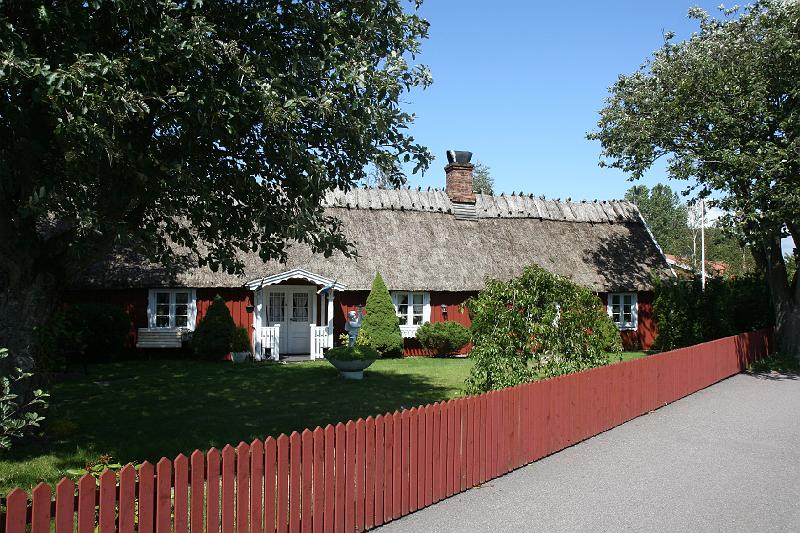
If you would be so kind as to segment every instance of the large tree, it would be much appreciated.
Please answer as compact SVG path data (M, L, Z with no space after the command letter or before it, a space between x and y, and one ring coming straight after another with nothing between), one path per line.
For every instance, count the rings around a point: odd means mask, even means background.
M667 184L657 184L651 189L644 185L635 185L626 191L625 199L635 204L648 224L659 244L666 253L684 257L691 252L690 244L691 240L690 232L687 221L687 209L678 196Z
M170 263L177 246L199 264L236 272L238 251L258 252L264 260L284 257L287 241L306 242L318 253L352 252L335 219L326 216L319 205L324 193L334 187L348 188L364 177L366 164L376 161L396 185L401 181L400 164L415 160L417 169L426 167L431 155L407 133L413 118L398 105L404 92L431 82L428 69L413 62L429 24L415 13L420 4L401 0L260 0L238 1L140 0L93 0L86 2L52 0L43 2L4 2L0 10L0 272L0 346L8 346L20 361L30 352L33 329L44 322L57 302L59 289L118 244L134 247L160 263Z
M727 213L724 222L741 234L751 249L756 263L766 274L775 310L777 338L780 350L800 356L800 287L796 274L789 280L780 240L788 234L800 243L800 58L800 1L765 0L742 9L723 10L718 20L698 8L690 10L690 16L699 21L700 29L687 41L674 42L672 34L667 34L664 45L634 74L619 76L601 113L598 130L588 136L601 141L604 159L601 164L626 171L637 180L658 160L665 157L670 177L688 181L698 198L712 198L711 203Z

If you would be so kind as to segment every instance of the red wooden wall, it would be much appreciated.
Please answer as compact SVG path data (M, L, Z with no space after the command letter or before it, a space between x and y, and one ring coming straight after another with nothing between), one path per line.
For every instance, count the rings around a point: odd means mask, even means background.
M75 292L68 293L66 300L70 303L85 301L108 303L118 306L132 317L129 347L135 346L137 328L147 328L147 289L110 289ZM246 309L248 305L253 305L253 292L244 288L201 288L196 290L197 298L197 320L202 320L215 295L219 294L225 301L237 326L246 328L252 338L253 317ZM652 311L653 294L649 292L638 292L638 327L636 331L621 331L625 349L650 349L657 333ZM468 311L461 308L463 303L476 292L455 292L433 291L430 296L432 322L452 320L469 327L471 323ZM335 293L334 320L334 340L337 345L339 336L343 332L347 312L365 304L369 291L346 291ZM430 351L423 349L415 339L405 339L405 356L424 356L431 355ZM288 280L287 284L309 284L304 280ZM607 293L600 293L599 297L605 307L607 300ZM318 304L317 323L321 320L322 307ZM467 353L468 346L461 351ZM446 307L443 313L442 304Z
M29 495L17 487L0 504L0 529L5 533L135 533L162 533L361 532L403 516L537 460L729 377L770 352L769 331L747 333L661 354L487 393L385 414L246 443L179 456L172 461L163 458L155 465L145 462L138 470L127 464L119 474L106 470L97 481L87 473L76 484L65 477L53 488L41 483Z

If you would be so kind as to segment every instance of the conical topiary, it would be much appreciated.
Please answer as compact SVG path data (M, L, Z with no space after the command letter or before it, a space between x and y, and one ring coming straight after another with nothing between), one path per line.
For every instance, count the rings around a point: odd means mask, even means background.
M198 357L211 360L219 360L231 352L231 343L236 327L229 311L223 299L218 295L216 295L205 316L198 324L192 338L192 349Z
M380 273L377 273L366 303L365 314L358 335L357 344L370 347L379 352L382 356L391 357L401 356L403 352L403 342L395 309L389 293Z

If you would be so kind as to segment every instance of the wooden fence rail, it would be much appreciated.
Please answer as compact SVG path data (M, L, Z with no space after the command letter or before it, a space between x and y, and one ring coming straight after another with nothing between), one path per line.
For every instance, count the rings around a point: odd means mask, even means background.
M314 429L207 451L141 465L138 471L128 464L118 474L107 470L98 481L87 474L76 482L63 478L54 488L41 483L28 494L19 488L9 492L3 503L6 511L0 517L0 533L89 533L102 532L140 533L355 532L373 528L504 474L736 374L769 352L769 330L747 333L657 355L482 394Z

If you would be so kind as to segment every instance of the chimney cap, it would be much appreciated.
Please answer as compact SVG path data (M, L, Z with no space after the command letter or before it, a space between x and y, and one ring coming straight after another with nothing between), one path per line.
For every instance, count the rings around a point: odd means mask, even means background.
M472 156L472 152L467 151L447 150L447 159L449 164L457 163L458 164L469 164Z

